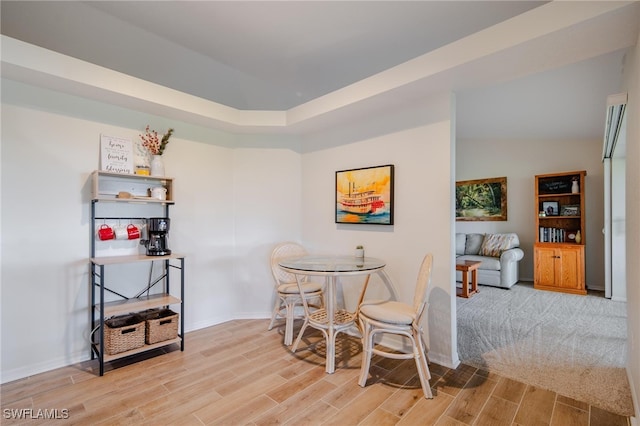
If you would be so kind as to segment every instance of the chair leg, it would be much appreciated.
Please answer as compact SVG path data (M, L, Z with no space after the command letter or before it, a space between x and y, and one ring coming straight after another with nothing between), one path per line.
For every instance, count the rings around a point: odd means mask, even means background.
M432 399L433 395L430 387L429 380L431 377L425 353L423 349L423 343L419 332L414 331L414 356L421 385L424 395L426 399Z
M423 393L426 399L432 399L433 397L429 382L425 375L429 375L428 368L424 359L417 356L415 360L418 373L421 384L422 390L423 388Z
M372 347L373 343L371 329L371 325L365 321L360 320L361 328L363 348L361 367L359 382L358 382L361 387L365 387L367 381L372 355Z
M275 321L279 315L281 303L281 298L277 295L274 308L269 326L268 325L268 330L272 329L275 323Z
M296 306L295 300L289 299L286 302L286 318L285 329L284 344L288 346L292 345L293 339L293 332L294 318L295 304Z
M422 336L421 331L415 331L414 334L414 338L418 347L420 356L424 363L422 364L426 366L426 377L429 381L431 378L430 372L428 366L430 363L427 353L427 349Z

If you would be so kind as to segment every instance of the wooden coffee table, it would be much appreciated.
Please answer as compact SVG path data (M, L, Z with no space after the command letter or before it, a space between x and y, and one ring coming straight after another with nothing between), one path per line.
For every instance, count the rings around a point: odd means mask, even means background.
M477 283L477 270L482 262L478 261L462 260L456 260L456 271L462 271L462 287L460 291L456 290L457 296L468 298L474 294L478 292ZM469 289L469 272L471 272L471 289Z

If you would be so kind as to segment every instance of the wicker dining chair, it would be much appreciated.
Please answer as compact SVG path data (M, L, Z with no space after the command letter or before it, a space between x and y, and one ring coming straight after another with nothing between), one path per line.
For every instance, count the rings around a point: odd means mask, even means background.
M419 272L412 305L396 301L365 301L360 304L358 315L362 333L363 351L359 383L362 388L366 386L372 355L376 354L384 357L396 359L415 359L417 370L424 396L428 399L434 398L429 383L430 375L424 341L423 342L421 319L429 307L426 299L428 287L430 283L433 257L428 253L423 260ZM412 347L412 352L392 352L385 350L379 345L375 343L376 336L385 333L403 336L410 340Z
M268 330L271 330L278 319L285 319L285 327L284 344L290 346L293 342L293 327L295 319L304 317L304 312L301 307L302 303L302 299L295 275L286 271L279 266L279 262L283 259L287 258L300 257L307 255L306 251L300 244L292 242L285 242L277 245L272 252L271 257L271 269L275 285L275 303L271 319ZM323 307L323 284L308 281L307 277L304 277L302 286L304 290L304 297L309 302L315 302L312 306Z

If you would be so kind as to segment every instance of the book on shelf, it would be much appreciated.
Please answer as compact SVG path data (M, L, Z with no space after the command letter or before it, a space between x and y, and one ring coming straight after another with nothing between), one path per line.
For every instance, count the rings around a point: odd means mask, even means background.
M566 230L562 228L544 227L539 227L539 242L552 242L561 243L566 241Z

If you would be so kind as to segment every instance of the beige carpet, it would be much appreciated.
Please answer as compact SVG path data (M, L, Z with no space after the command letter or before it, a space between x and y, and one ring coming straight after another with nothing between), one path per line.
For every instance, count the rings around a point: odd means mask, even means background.
M480 285L480 292L468 299L457 298L458 338L458 351L462 362L556 392L618 414L633 416L633 405L625 368L627 350L626 303L616 302L594 295L582 296L536 290L529 284L518 284L508 290Z

